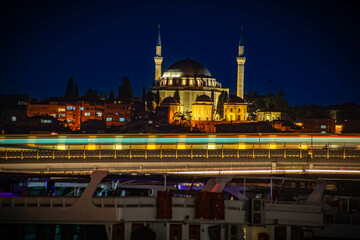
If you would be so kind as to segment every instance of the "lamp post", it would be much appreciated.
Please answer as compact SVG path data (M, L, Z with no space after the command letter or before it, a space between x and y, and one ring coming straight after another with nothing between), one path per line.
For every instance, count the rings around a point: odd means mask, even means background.
M258 128L259 140L259 149L261 149L261 135L262 135L259 130Z

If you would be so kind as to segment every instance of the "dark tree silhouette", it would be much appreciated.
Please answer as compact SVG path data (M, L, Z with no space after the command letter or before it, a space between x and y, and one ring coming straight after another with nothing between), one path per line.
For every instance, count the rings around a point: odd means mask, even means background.
M159 105L160 101L160 99L159 90L156 91L156 96L155 100L157 107Z
M141 98L144 107L145 109L146 95L146 90L145 86L143 86L142 93L142 100Z
M115 96L113 91L110 91L109 97L108 100L113 102L115 100Z
M173 97L178 101L176 102L180 103L180 97L178 89L176 89L174 93L174 96Z
M74 92L74 79L71 77L70 77L67 84L66 92L64 97L68 100L70 100L68 101L74 100L75 95Z
M133 92L132 87L130 81L131 80L127 77L124 77L122 80L122 84L118 89L118 99L121 101L128 103L133 101Z
M146 110L149 112L154 112L155 108L154 110L153 101L154 101L153 97L153 93L150 91L149 91L146 96Z
M91 88L89 89L88 90L85 95L86 100L91 100L95 101L98 100L98 96L97 91L96 91Z
M228 93L225 91L224 91L219 95L218 99L217 108L217 112L220 116L222 119L224 115L224 104L228 99Z
M74 96L75 100L78 100L79 98L79 91L78 86L79 85L75 84Z

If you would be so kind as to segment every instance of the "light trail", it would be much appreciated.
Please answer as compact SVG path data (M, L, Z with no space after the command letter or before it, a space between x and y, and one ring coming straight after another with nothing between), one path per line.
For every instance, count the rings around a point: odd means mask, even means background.
M282 169L273 170L262 169L258 170L233 170L211 171L185 171L173 172L169 172L169 174L184 175L214 175L235 174L233 175L240 174L281 174L285 173L300 174L308 173L312 174L319 173L340 174L338 173L345 174L360 174L360 170L336 169L286 169L280 170Z
M261 141L262 144L269 144L273 143L280 144L292 144L290 143L313 144L360 144L360 135L353 136L321 135L309 136L311 135L291 135L287 136L281 135L273 135L268 136L264 135L261 136L250 134L248 135L230 135L226 136L222 135L217 136L211 135L175 135L171 136L151 135L146 136L142 135L123 135L117 136L113 135L107 136L102 135L96 136L85 136L63 135L57 135L49 137L45 137L38 135L35 136L31 135L25 137L9 136L0 137L0 145L17 145L34 144L38 145L49 144L103 144L107 145L112 144L174 144L178 143L189 144L236 144L240 143L249 144L257 144Z

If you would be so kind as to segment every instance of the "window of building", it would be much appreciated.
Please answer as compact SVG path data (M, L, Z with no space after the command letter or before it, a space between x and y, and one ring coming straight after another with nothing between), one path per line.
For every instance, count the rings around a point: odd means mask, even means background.
M320 129L321 128L322 129L326 129L326 125L321 125Z
M125 122L125 118L119 118L120 123L121 122Z
M83 109L84 111L84 107L80 107L81 112Z
M240 115L236 116L239 118L236 120L240 121Z
M238 110L239 114L241 110L239 107Z
M47 124L52 123L52 120L46 119L41 119L41 123L43 123Z
M58 108L58 112L64 112L65 110L65 108Z
M58 118L64 118L65 116L65 114L58 114Z
M67 106L67 110L75 110L75 107L69 106Z
M233 112L233 108L230 108L230 112Z
M12 116L11 119L14 123L17 119L16 116Z
M100 112L96 112L96 116L98 117L102 117L102 113Z
M106 118L106 121L112 121L112 118Z
M90 113L89 112L85 112L84 116L85 115L86 116L90 116Z

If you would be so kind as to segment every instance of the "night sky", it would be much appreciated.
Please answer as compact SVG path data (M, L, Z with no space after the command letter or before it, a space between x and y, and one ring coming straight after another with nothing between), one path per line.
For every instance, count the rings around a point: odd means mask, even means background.
M154 60L157 31L157 24L161 24L163 63L163 70L173 63L188 57L205 65L214 77L232 92L236 93L237 51L241 25L244 25L245 53L246 59L245 70L245 92L252 90L261 94L283 90L290 104L336 104L350 101L360 104L360 26L360 6L358 1L208 1L166 1L162 2L146 1L18 1L10 0L0 2L0 86L2 94L28 94L34 98L39 98L64 95L68 78L73 77L83 95L89 87L104 92L116 91L123 77L129 76L136 96L140 96L143 86L150 87L154 78Z

